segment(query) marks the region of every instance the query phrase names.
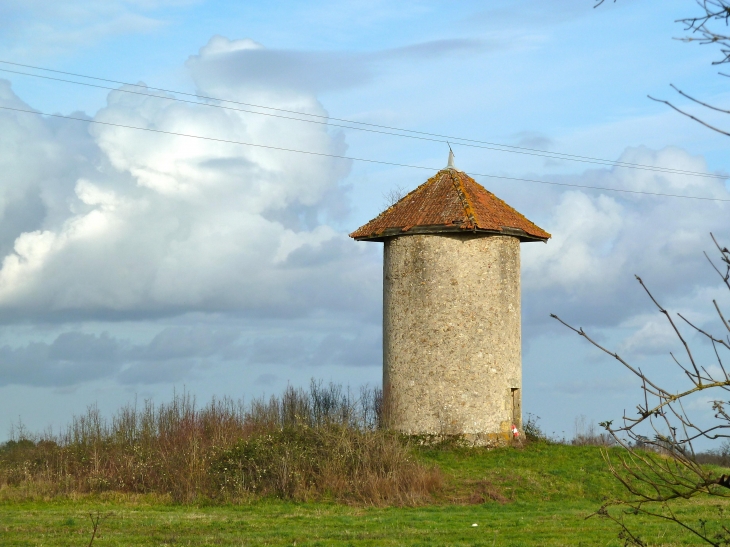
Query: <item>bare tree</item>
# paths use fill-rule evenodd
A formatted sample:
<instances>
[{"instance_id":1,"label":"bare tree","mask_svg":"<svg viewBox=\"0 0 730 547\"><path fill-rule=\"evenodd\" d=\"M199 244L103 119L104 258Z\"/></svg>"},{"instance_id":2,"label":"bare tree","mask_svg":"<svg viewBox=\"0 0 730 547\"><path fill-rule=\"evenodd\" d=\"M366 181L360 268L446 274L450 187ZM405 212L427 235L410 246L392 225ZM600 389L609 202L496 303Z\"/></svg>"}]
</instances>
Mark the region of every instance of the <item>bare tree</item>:
<instances>
[{"instance_id":1,"label":"bare tree","mask_svg":"<svg viewBox=\"0 0 730 547\"><path fill-rule=\"evenodd\" d=\"M387 191L383 193L383 198L384 208L387 209L394 205L407 195L408 191L401 185L397 185L391 188Z\"/></svg>"},{"instance_id":2,"label":"bare tree","mask_svg":"<svg viewBox=\"0 0 730 547\"><path fill-rule=\"evenodd\" d=\"M700 13L695 16L686 17L675 21L684 25L685 35L674 39L689 43L693 42L703 45L715 45L719 46L722 57L712 64L717 65L730 63L730 34L728 28L730 20L730 0L694 0L700 9ZM730 132L693 115L686 110L665 99L659 99L648 95L651 100L665 104L674 110L712 130L726 136L730 136ZM730 110L717 107L699 99L683 91L671 83L670 85L678 94L694 103L712 111L730 115ZM594 7L602 5L606 0L596 0ZM730 77L730 75L720 72L719 74L726 77Z\"/></svg>"},{"instance_id":3,"label":"bare tree","mask_svg":"<svg viewBox=\"0 0 730 547\"><path fill-rule=\"evenodd\" d=\"M610 420L601 424L623 450L618 456L607 449L602 452L611 473L624 485L627 496L623 499L607 501L595 514L618 523L621 528L620 536L627 545L646 546L624 517L631 515L642 515L672 522L712 546L730 545L730 530L724 518L722 504L713 509L716 513L694 522L678 513L677 509L683 500L705 497L730 498L730 475L699 463L695 447L698 442L709 444L722 442L730 437L730 404L727 400L730 389L730 378L720 355L730 349L730 326L715 299L712 304L722 326L722 335L715 335L694 324L681 314L676 314L676 319L657 301L638 275L638 281L660 313L664 315L683 348L683 358L670 353L674 364L680 368L687 386L677 391L664 387L662 381L652 378L617 354L602 346L581 328L574 328L555 315L551 316L596 347L614 358L635 375L641 384L642 400L636 407L636 415L625 415L617 426ZM706 366L694 355L683 329L697 332L711 344L715 358L714 366ZM704 254L730 291L730 252L727 247L721 247L712 236L720 255L720 267ZM714 417L710 419L691 415L689 403L701 393L703 399L709 398Z\"/></svg>"}]
</instances>

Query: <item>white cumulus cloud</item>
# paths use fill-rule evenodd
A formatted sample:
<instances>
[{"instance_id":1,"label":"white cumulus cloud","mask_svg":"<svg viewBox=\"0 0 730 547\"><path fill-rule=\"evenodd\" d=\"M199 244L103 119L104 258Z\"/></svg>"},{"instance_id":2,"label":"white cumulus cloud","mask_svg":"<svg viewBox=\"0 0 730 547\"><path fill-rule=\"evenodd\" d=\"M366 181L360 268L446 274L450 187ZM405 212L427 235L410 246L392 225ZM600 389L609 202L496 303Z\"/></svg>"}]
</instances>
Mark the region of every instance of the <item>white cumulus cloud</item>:
<instances>
[{"instance_id":1,"label":"white cumulus cloud","mask_svg":"<svg viewBox=\"0 0 730 547\"><path fill-rule=\"evenodd\" d=\"M193 311L274 310L285 315L307 314L321 307L336 309L352 305L353 295L371 294L369 248L347 244L347 237L326 225L326 219L347 207L340 184L351 166L346 160L135 130L109 125L49 121L26 114L3 114L0 118L3 132L14 145L0 152L0 162L9 166L10 175L0 187L5 202L26 188L41 204L42 212L31 227L18 226L0 267L0 312L45 316L83 313L90 317L111 312L124 313L175 314ZM301 123L118 91L110 92L107 105L93 117L96 121L186 134L342 155L347 150L343 137L322 125ZM252 92L259 100L264 92L259 82L253 92L243 83L222 85L210 71L211 84L197 80L200 93L246 100ZM275 107L305 109L326 117L326 112L311 93L289 91L282 102L273 91L264 102ZM242 44L217 37L194 58L197 67L240 51ZM84 128L67 140L60 138L53 125L70 126L74 123ZM2 104L22 105L6 85ZM28 143L30 150L19 157L13 153L20 143ZM337 275L337 271L361 271L362 275Z\"/></svg>"},{"instance_id":2,"label":"white cumulus cloud","mask_svg":"<svg viewBox=\"0 0 730 547\"><path fill-rule=\"evenodd\" d=\"M551 312L584 324L616 326L637 314L647 312L652 304L633 276L639 275L658 299L668 303L695 293L703 287L714 287L719 281L702 254L703 250L712 251L711 231L722 240L730 240L730 203L576 189L548 194L542 211L544 227L554 235L547 244L523 245L523 288L531 315L527 320L543 322ZM585 185L669 194L693 195L729 200L730 196L723 179L615 167L588 171L578 176L562 177L559 181ZM640 147L627 149L618 161L710 174L702 157L671 147L656 151Z\"/></svg>"}]
</instances>

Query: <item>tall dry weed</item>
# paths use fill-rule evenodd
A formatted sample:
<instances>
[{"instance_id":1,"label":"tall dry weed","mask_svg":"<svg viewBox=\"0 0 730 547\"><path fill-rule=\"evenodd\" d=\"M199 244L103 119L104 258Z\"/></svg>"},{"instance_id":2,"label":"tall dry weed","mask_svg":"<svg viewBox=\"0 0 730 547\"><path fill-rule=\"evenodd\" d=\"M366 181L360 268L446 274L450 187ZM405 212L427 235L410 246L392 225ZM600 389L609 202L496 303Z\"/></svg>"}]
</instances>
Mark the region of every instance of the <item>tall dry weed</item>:
<instances>
[{"instance_id":1,"label":"tall dry weed","mask_svg":"<svg viewBox=\"0 0 730 547\"><path fill-rule=\"evenodd\" d=\"M25 432L0 447L0 496L53 496L103 492L150 493L168 496L180 503L202 500L234 501L259 496L271 496L289 499L329 499L371 504L412 504L424 501L440 486L440 474L412 460L406 441L380 428L382 395L378 389L363 389L356 394L335 384L324 385L313 380L308 390L287 388L281 396L254 400L249 405L229 399L214 399L201 408L189 393L177 393L169 403L156 405L149 401L124 406L109 420L93 405L58 435L43 434L33 437Z\"/></svg>"}]
</instances>

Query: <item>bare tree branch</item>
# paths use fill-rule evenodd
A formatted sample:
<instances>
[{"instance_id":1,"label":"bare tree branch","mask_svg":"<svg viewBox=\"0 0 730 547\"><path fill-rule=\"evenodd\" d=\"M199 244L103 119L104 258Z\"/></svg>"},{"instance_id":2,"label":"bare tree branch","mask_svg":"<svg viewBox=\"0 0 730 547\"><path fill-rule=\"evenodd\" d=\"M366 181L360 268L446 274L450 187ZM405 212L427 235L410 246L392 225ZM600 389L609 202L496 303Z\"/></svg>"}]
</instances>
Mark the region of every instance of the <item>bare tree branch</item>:
<instances>
[{"instance_id":1,"label":"bare tree branch","mask_svg":"<svg viewBox=\"0 0 730 547\"><path fill-rule=\"evenodd\" d=\"M670 86L681 95L690 100L707 108L723 113L730 114L730 110L722 109L709 104L699 100L682 91L673 84L670 84Z\"/></svg>"},{"instance_id":2,"label":"bare tree branch","mask_svg":"<svg viewBox=\"0 0 730 547\"><path fill-rule=\"evenodd\" d=\"M654 101L659 102L665 104L676 111L685 116L693 120L710 129L726 136L730 136L730 132L725 131L709 124L698 118L678 108L668 101L660 99L655 98L648 94L648 98Z\"/></svg>"},{"instance_id":3,"label":"bare tree branch","mask_svg":"<svg viewBox=\"0 0 730 547\"><path fill-rule=\"evenodd\" d=\"M710 27L710 24L714 22L722 22L727 27L730 16L730 2L727 0L696 0L697 5L700 7L703 13L699 16L680 19L676 21L685 25L685 30L689 31L693 34L677 39L686 42L697 42L704 45L711 44L716 44L720 45L720 51L724 56L721 60L713 62L713 64L722 64L730 61L730 35L719 32Z\"/></svg>"},{"instance_id":4,"label":"bare tree branch","mask_svg":"<svg viewBox=\"0 0 730 547\"><path fill-rule=\"evenodd\" d=\"M702 45L715 45L720 47L721 59L711 64L722 64L730 62L730 35L727 30L716 29L716 25L724 25L724 29L727 29L730 21L730 0L696 0L696 4L700 9L699 15L679 19L674 22L684 24L684 31L690 34L674 39L685 42L696 42ZM648 96L652 100L663 103L683 115L714 131L729 137L730 133L706 122L667 101ZM725 114L730 114L730 110L720 108L695 98L670 84L673 89L685 98L706 108ZM601 6L606 0L595 0L594 8ZM730 76L721 72L721 76Z\"/></svg>"},{"instance_id":5,"label":"bare tree branch","mask_svg":"<svg viewBox=\"0 0 730 547\"><path fill-rule=\"evenodd\" d=\"M673 329L685 348L687 354L699 380L699 371L697 367L691 351L687 343L676 326L670 315L657 301L648 289L641 278L636 274L635 277L653 302L662 314L666 317Z\"/></svg>"},{"instance_id":6,"label":"bare tree branch","mask_svg":"<svg viewBox=\"0 0 730 547\"><path fill-rule=\"evenodd\" d=\"M689 325L700 333L708 338L714 343L718 343L724 346L728 349L730 349L730 345L724 340L715 338L714 336L706 332L692 323L679 313L676 314Z\"/></svg>"},{"instance_id":7,"label":"bare tree branch","mask_svg":"<svg viewBox=\"0 0 730 547\"><path fill-rule=\"evenodd\" d=\"M571 326L554 314L550 314L550 316L589 341L594 346L615 358L636 375L641 378L645 378L642 374L621 358L618 354L607 349L602 346L589 337L583 330L582 328L578 329ZM659 392L665 393L663 389L647 380L646 381Z\"/></svg>"},{"instance_id":8,"label":"bare tree branch","mask_svg":"<svg viewBox=\"0 0 730 547\"><path fill-rule=\"evenodd\" d=\"M692 366L686 369L670 351L670 356L691 384L675 392L659 387L641 368L634 367L618 355L597 343L581 328L575 328L553 314L551 316L599 349L616 359L641 380L642 402L636 406L637 416L624 415L620 424L614 426L612 420L601 423L623 453L613 456L605 449L602 454L609 470L625 489L626 497L607 501L594 515L614 521L621 529L619 536L626 545L646 545L638 535L630 529L630 516L639 515L666 520L686 530L709 545L730 545L730 528L725 525L722 513L715 519L702 519L699 526L689 523L672 510L676 502L703 496L730 498L730 475L700 464L693 444L701 439L708 442L730 438L730 413L725 409L730 403L716 396L711 402L715 421L707 417L697 422L688 412L694 406L684 404L698 394L726 394L730 389L730 379L718 351L718 346L730 350L730 341L715 336L706 329L695 324L681 314L677 314L683 321L710 341L722 374L716 373L706 366L699 365L688 343L669 313L655 298L642 279L636 276L648 297L670 323L676 336L682 343ZM719 245L713 236L722 263L729 269L725 274L707 257L729 290L730 250ZM714 299L713 304L725 328L730 329L717 303Z\"/></svg>"}]
</instances>

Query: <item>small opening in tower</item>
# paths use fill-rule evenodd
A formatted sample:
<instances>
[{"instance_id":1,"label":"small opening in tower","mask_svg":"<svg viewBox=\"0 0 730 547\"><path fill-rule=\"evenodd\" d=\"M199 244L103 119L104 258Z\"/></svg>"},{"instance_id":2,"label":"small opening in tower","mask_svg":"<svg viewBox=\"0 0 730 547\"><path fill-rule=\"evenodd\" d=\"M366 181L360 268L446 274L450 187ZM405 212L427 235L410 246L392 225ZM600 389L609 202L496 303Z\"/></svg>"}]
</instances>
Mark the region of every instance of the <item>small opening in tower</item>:
<instances>
[{"instance_id":1,"label":"small opening in tower","mask_svg":"<svg viewBox=\"0 0 730 547\"><path fill-rule=\"evenodd\" d=\"M520 389L514 387L510 389L511 393L511 407L512 422L517 428L521 428L521 402Z\"/></svg>"}]
</instances>

